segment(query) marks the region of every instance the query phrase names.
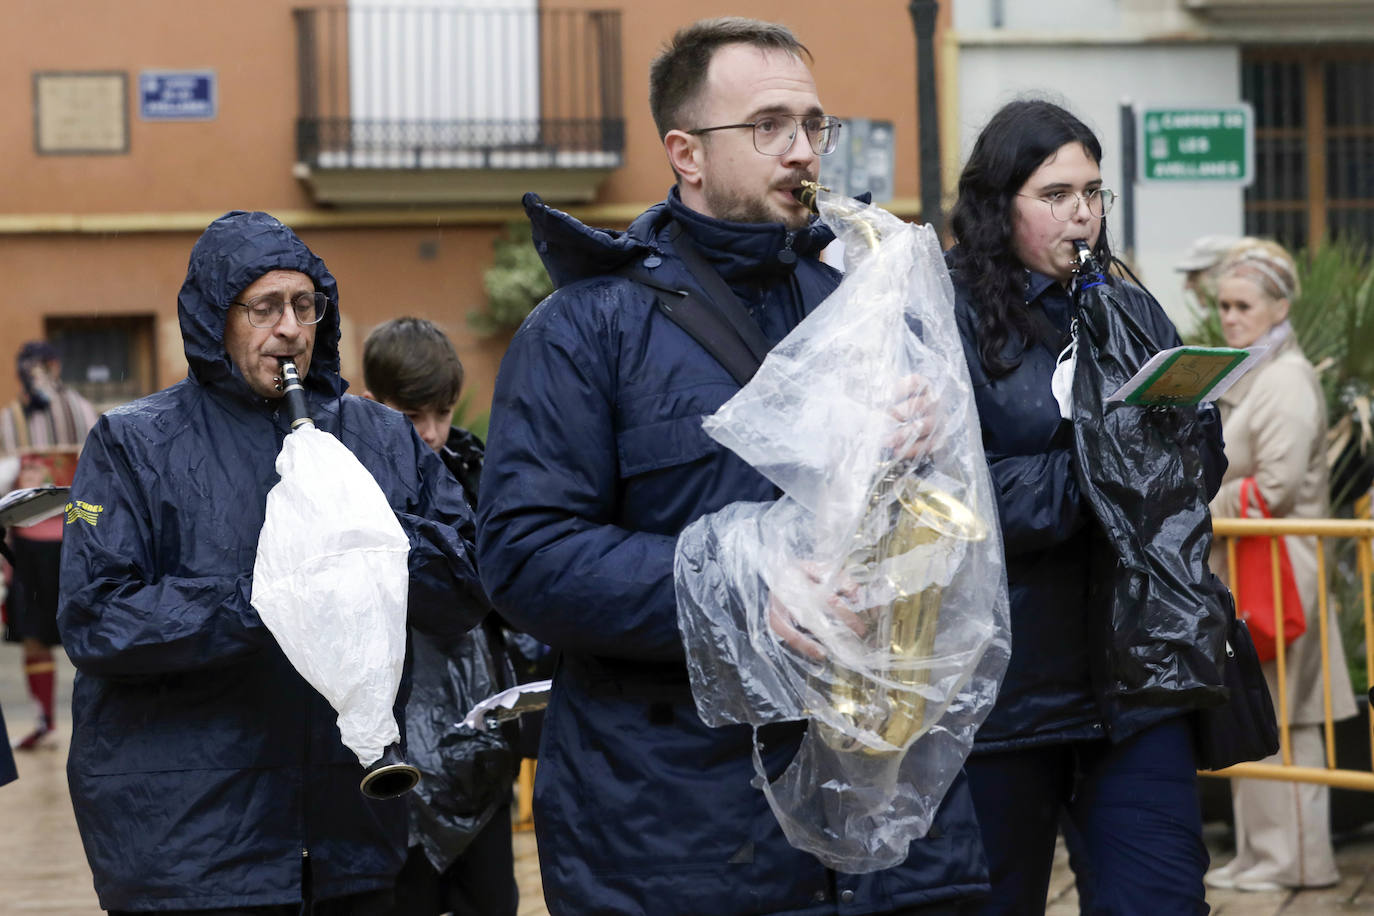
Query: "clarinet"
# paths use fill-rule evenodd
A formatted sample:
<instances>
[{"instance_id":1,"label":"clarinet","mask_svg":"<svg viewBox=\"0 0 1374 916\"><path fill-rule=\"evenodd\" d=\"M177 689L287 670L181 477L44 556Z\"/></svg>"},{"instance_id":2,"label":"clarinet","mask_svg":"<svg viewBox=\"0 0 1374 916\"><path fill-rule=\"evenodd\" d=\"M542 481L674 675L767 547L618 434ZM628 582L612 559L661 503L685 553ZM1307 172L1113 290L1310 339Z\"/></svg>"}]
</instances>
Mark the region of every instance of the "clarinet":
<instances>
[{"instance_id":1,"label":"clarinet","mask_svg":"<svg viewBox=\"0 0 1374 916\"><path fill-rule=\"evenodd\" d=\"M287 408L291 419L290 426L293 431L303 425L315 426L309 414L306 394L294 361L286 358L280 359L281 376L276 379L276 388L280 391L284 390Z\"/></svg>"},{"instance_id":2,"label":"clarinet","mask_svg":"<svg viewBox=\"0 0 1374 916\"><path fill-rule=\"evenodd\" d=\"M367 797L375 799L388 799L398 797L414 788L420 781L419 770L405 761L398 744L393 744L384 749L383 756L366 768L360 784L360 791ZM284 392L292 430L305 426L315 427L309 412L306 395L294 360L282 358L280 362L281 376L276 379L276 389Z\"/></svg>"}]
</instances>

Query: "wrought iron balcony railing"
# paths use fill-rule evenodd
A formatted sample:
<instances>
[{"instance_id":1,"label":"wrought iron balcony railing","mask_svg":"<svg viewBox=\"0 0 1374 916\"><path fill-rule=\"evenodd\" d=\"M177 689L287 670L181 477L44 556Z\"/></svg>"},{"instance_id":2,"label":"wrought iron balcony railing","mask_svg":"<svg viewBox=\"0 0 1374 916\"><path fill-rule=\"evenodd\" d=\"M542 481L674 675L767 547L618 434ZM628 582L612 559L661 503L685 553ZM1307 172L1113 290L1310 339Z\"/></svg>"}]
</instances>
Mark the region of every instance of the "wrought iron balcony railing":
<instances>
[{"instance_id":1,"label":"wrought iron balcony railing","mask_svg":"<svg viewBox=\"0 0 1374 916\"><path fill-rule=\"evenodd\" d=\"M534 0L510 0L511 8L330 6L295 10L299 63L298 162L312 170L353 169L612 169L622 164L624 139L621 86L620 11L536 9Z\"/></svg>"}]
</instances>

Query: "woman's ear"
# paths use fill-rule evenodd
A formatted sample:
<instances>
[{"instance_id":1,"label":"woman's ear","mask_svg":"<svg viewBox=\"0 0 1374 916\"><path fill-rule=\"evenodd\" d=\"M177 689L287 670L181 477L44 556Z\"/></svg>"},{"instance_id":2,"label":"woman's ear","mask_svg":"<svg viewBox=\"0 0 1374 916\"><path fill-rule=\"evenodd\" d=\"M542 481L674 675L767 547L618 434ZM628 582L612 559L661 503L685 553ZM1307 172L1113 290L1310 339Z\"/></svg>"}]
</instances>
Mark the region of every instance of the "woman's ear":
<instances>
[{"instance_id":1,"label":"woman's ear","mask_svg":"<svg viewBox=\"0 0 1374 916\"><path fill-rule=\"evenodd\" d=\"M1288 318L1290 307L1290 301L1286 298L1279 298L1275 304L1275 313L1276 319L1274 323L1276 324L1280 323Z\"/></svg>"},{"instance_id":2,"label":"woman's ear","mask_svg":"<svg viewBox=\"0 0 1374 916\"><path fill-rule=\"evenodd\" d=\"M699 188L702 181L703 145L698 138L679 130L671 130L664 136L664 146L671 166L683 184L695 190Z\"/></svg>"}]
</instances>

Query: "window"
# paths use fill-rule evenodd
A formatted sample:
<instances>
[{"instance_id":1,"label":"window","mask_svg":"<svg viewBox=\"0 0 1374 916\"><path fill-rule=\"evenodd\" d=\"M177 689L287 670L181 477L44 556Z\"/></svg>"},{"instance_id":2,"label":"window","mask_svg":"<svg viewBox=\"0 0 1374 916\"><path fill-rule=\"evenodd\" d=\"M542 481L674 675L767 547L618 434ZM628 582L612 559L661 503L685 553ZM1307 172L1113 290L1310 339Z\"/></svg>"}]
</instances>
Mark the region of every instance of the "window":
<instances>
[{"instance_id":1,"label":"window","mask_svg":"<svg viewBox=\"0 0 1374 916\"><path fill-rule=\"evenodd\" d=\"M150 394L156 387L154 335L155 315L88 317L72 316L50 317L45 320L45 335L62 356L62 376L65 383L79 392L101 410Z\"/></svg>"},{"instance_id":2,"label":"window","mask_svg":"<svg viewBox=\"0 0 1374 916\"><path fill-rule=\"evenodd\" d=\"M1374 49L1336 49L1320 47L1309 49L1256 49L1245 52L1242 64L1242 96L1254 107L1256 124L1256 178L1246 193L1246 234L1271 237L1292 248L1301 248L1338 235L1374 242L1374 74Z\"/></svg>"},{"instance_id":3,"label":"window","mask_svg":"<svg viewBox=\"0 0 1374 916\"><path fill-rule=\"evenodd\" d=\"M480 154L429 150L427 133L439 136L466 122L472 146L535 144L539 137L539 38L536 0L449 0L420 9L412 0L364 0L349 3L348 38L350 111L353 122L354 159L370 147L380 147L380 161L367 164L404 164L419 146L422 164L447 167L481 164ZM387 150L408 131L411 149Z\"/></svg>"}]
</instances>

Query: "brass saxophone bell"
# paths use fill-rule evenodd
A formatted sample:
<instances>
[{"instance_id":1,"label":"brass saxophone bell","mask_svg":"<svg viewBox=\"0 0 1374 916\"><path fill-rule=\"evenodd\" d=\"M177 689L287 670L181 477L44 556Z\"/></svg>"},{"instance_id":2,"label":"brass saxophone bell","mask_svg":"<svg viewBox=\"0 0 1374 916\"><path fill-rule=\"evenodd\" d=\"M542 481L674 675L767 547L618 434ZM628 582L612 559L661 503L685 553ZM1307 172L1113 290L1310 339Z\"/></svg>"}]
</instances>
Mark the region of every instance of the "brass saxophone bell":
<instances>
[{"instance_id":1,"label":"brass saxophone bell","mask_svg":"<svg viewBox=\"0 0 1374 916\"><path fill-rule=\"evenodd\" d=\"M858 729L874 734L893 749L903 749L926 728L925 700L917 691L929 682L930 672L922 663L933 655L943 591L942 587L914 584L927 581L927 565L913 557L909 563L903 559L917 549L985 540L989 532L988 525L960 500L915 476L886 476L879 481L870 497L870 512L885 512L894 499L899 511L876 543L858 545L850 559L871 570L882 564L889 570L887 584L896 595L891 604L879 610L866 642L891 661L879 674L883 684L839 665L829 665L823 678L833 709ZM821 721L817 725L823 741L837 750L879 755L896 751L880 750Z\"/></svg>"}]
</instances>

